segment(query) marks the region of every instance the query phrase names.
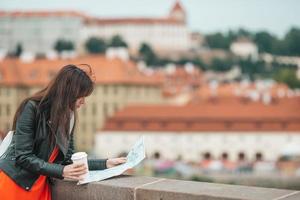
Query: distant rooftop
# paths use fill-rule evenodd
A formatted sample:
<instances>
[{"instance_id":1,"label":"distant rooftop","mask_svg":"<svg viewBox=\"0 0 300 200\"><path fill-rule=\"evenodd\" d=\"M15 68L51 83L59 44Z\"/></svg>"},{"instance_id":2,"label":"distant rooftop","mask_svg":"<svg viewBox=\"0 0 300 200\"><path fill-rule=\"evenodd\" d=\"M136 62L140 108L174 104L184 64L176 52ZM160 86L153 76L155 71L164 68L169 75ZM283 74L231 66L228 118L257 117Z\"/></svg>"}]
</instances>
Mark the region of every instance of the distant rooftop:
<instances>
[{"instance_id":1,"label":"distant rooftop","mask_svg":"<svg viewBox=\"0 0 300 200\"><path fill-rule=\"evenodd\" d=\"M103 18L90 16L85 14L81 12L69 10L50 11L44 10L46 11L24 11L20 10L14 11L8 11L0 10L0 17L48 17L52 16L59 17L78 17L83 19L85 24L99 24L103 25L108 24L108 25L115 24L184 24L184 22L183 21L172 18L168 15L164 17L155 18L145 17L133 17L111 18ZM175 11L178 11L185 12L182 5L181 5L180 1L176 1L170 12L171 13Z\"/></svg>"},{"instance_id":2,"label":"distant rooftop","mask_svg":"<svg viewBox=\"0 0 300 200\"><path fill-rule=\"evenodd\" d=\"M39 86L46 85L63 66L70 64L89 64L92 68L96 77L96 84L128 84L161 85L162 81L159 76L151 76L147 75L137 68L136 64L131 61L127 61L117 58L110 59L100 55L90 55L81 57L66 59L57 59L53 60L41 59L34 60L31 62L23 62L19 59L5 59L0 62L0 84L15 86L19 85L34 86Z\"/></svg>"},{"instance_id":3,"label":"distant rooftop","mask_svg":"<svg viewBox=\"0 0 300 200\"><path fill-rule=\"evenodd\" d=\"M282 98L271 104L266 105L261 102L248 101L240 97L221 97L217 99L209 99L197 103L193 103L183 106L161 105L135 105L129 106L118 112L112 117L108 119L103 130L112 131L258 131L300 131L300 97L286 98Z\"/></svg>"}]
</instances>

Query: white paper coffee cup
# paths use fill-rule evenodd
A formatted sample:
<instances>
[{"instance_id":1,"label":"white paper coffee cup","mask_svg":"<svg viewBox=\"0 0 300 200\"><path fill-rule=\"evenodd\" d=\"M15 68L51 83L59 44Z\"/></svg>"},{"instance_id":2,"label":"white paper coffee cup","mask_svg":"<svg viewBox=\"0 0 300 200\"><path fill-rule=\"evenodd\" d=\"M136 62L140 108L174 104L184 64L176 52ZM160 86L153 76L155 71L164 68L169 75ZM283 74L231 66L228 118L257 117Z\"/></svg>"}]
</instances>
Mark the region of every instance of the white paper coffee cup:
<instances>
[{"instance_id":1,"label":"white paper coffee cup","mask_svg":"<svg viewBox=\"0 0 300 200\"><path fill-rule=\"evenodd\" d=\"M84 152L78 152L73 154L72 155L71 160L72 158L73 163L80 163L78 164L84 163L86 166L88 170L88 165L87 154ZM87 173L83 175L84 179L84 180L88 178L89 174L89 172L87 172ZM79 182L81 182L80 180Z\"/></svg>"}]
</instances>

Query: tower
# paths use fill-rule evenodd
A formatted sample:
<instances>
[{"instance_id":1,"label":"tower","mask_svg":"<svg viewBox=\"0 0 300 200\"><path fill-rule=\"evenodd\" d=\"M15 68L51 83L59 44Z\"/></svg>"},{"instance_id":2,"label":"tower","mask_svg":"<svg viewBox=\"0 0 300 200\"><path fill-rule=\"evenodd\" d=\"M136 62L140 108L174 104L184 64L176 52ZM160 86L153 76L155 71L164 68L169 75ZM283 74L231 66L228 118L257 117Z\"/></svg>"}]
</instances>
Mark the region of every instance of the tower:
<instances>
[{"instance_id":1,"label":"tower","mask_svg":"<svg viewBox=\"0 0 300 200\"><path fill-rule=\"evenodd\" d=\"M181 22L186 22L186 13L182 5L179 0L176 0L176 1L169 14L169 18L177 20Z\"/></svg>"}]
</instances>

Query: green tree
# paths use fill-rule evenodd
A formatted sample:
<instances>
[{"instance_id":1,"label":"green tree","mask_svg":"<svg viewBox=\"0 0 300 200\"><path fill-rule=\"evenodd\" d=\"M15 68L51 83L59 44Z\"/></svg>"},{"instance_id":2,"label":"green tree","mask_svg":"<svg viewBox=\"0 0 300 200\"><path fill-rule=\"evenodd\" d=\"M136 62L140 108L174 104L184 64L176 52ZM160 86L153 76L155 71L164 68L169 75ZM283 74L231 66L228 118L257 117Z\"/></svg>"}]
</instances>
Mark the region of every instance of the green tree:
<instances>
[{"instance_id":1,"label":"green tree","mask_svg":"<svg viewBox=\"0 0 300 200\"><path fill-rule=\"evenodd\" d=\"M213 71L222 72L229 71L232 67L234 64L233 60L229 59L224 59L214 58L211 63L211 67L210 67Z\"/></svg>"},{"instance_id":2,"label":"green tree","mask_svg":"<svg viewBox=\"0 0 300 200\"><path fill-rule=\"evenodd\" d=\"M260 53L261 52L273 53L276 47L277 46L275 46L278 41L278 39L276 37L265 31L260 32L256 33L254 37L254 41L257 45Z\"/></svg>"},{"instance_id":3,"label":"green tree","mask_svg":"<svg viewBox=\"0 0 300 200\"><path fill-rule=\"evenodd\" d=\"M127 43L125 42L121 36L117 35L116 35L112 37L110 41L108 46L111 47L128 47Z\"/></svg>"},{"instance_id":4,"label":"green tree","mask_svg":"<svg viewBox=\"0 0 300 200\"><path fill-rule=\"evenodd\" d=\"M154 66L158 64L158 58L155 53L152 49L151 46L146 43L142 43L139 49L139 54L140 58L144 60L147 65Z\"/></svg>"},{"instance_id":5,"label":"green tree","mask_svg":"<svg viewBox=\"0 0 300 200\"><path fill-rule=\"evenodd\" d=\"M212 48L229 49L230 41L229 43L228 38L221 33L216 33L212 34L206 35L206 42L209 47Z\"/></svg>"},{"instance_id":6,"label":"green tree","mask_svg":"<svg viewBox=\"0 0 300 200\"><path fill-rule=\"evenodd\" d=\"M228 50L230 46L231 43L237 39L237 38L242 37L252 38L253 36L253 34L249 31L241 28L236 31L230 30L226 33L216 32L218 33L209 34L205 36L207 45L211 48L216 48Z\"/></svg>"},{"instance_id":7,"label":"green tree","mask_svg":"<svg viewBox=\"0 0 300 200\"><path fill-rule=\"evenodd\" d=\"M262 78L266 78L270 76L270 71L267 66L265 62L261 60L257 61L250 60L252 59L250 58L246 59L243 59L238 61L238 64L240 67L243 75L247 75L251 80L253 80L258 77Z\"/></svg>"},{"instance_id":8,"label":"green tree","mask_svg":"<svg viewBox=\"0 0 300 200\"><path fill-rule=\"evenodd\" d=\"M207 65L203 60L199 58L196 58L192 60L192 63L197 66L202 70L207 70Z\"/></svg>"},{"instance_id":9,"label":"green tree","mask_svg":"<svg viewBox=\"0 0 300 200\"><path fill-rule=\"evenodd\" d=\"M85 44L85 47L88 52L92 54L103 53L105 52L106 48L106 44L104 40L100 38L92 37L88 39Z\"/></svg>"},{"instance_id":10,"label":"green tree","mask_svg":"<svg viewBox=\"0 0 300 200\"><path fill-rule=\"evenodd\" d=\"M296 75L296 70L285 68L283 69L281 69L276 72L273 77L276 81L281 82L286 84L291 88L300 88L300 82Z\"/></svg>"},{"instance_id":11,"label":"green tree","mask_svg":"<svg viewBox=\"0 0 300 200\"><path fill-rule=\"evenodd\" d=\"M230 30L228 33L222 33L220 32L209 34L205 36L206 44L211 48L217 48L227 50L229 49L231 43L240 37L246 37L252 39L257 45L260 52L266 52L272 54L279 55L296 56L300 56L300 28L296 28L294 27L287 33L283 39L279 39L275 36L265 31L254 33L244 29L239 29L235 31Z\"/></svg>"},{"instance_id":12,"label":"green tree","mask_svg":"<svg viewBox=\"0 0 300 200\"><path fill-rule=\"evenodd\" d=\"M289 55L288 51L288 47L286 42L284 41L286 40L279 40L279 39L273 42L273 50L269 53L276 55Z\"/></svg>"},{"instance_id":13,"label":"green tree","mask_svg":"<svg viewBox=\"0 0 300 200\"><path fill-rule=\"evenodd\" d=\"M287 47L287 54L290 55L295 56L299 56L300 54L300 29L298 28L292 28L286 35L284 39L284 43Z\"/></svg>"},{"instance_id":14,"label":"green tree","mask_svg":"<svg viewBox=\"0 0 300 200\"><path fill-rule=\"evenodd\" d=\"M237 39L238 37L237 33L235 31L229 30L227 34L227 39L229 43L231 43Z\"/></svg>"},{"instance_id":15,"label":"green tree","mask_svg":"<svg viewBox=\"0 0 300 200\"><path fill-rule=\"evenodd\" d=\"M59 53L61 53L63 51L71 51L75 49L74 46L73 42L67 40L61 39L57 40L57 41L54 46L54 49Z\"/></svg>"},{"instance_id":16,"label":"green tree","mask_svg":"<svg viewBox=\"0 0 300 200\"><path fill-rule=\"evenodd\" d=\"M191 62L191 60L187 58L183 57L184 58L181 58L174 63L180 65L185 65L187 63Z\"/></svg>"},{"instance_id":17,"label":"green tree","mask_svg":"<svg viewBox=\"0 0 300 200\"><path fill-rule=\"evenodd\" d=\"M236 33L236 37L243 37L252 38L253 37L253 33L245 29L241 28L240 27Z\"/></svg>"},{"instance_id":18,"label":"green tree","mask_svg":"<svg viewBox=\"0 0 300 200\"><path fill-rule=\"evenodd\" d=\"M23 48L21 44L19 43L18 43L15 50L14 55L16 57L20 57L21 53L22 55L23 49Z\"/></svg>"}]
</instances>

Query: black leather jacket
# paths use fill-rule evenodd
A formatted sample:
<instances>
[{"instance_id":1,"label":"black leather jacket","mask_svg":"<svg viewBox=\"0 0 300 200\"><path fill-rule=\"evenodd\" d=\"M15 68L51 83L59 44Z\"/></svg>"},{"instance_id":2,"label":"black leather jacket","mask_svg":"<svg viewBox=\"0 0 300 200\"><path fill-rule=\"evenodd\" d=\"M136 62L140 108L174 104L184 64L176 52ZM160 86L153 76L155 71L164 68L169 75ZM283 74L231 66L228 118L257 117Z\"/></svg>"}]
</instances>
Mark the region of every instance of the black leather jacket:
<instances>
[{"instance_id":1,"label":"black leather jacket","mask_svg":"<svg viewBox=\"0 0 300 200\"><path fill-rule=\"evenodd\" d=\"M47 162L54 148L54 145L51 146L48 137L48 132L51 128L51 123L48 121L45 113L40 111L38 116L37 113L37 104L35 101L29 100L25 105L23 110L16 123L16 129L11 143L7 150L0 158L0 170L2 170L17 184L26 190L30 190L33 185L40 175L44 175L48 177L49 182L50 177L62 179L64 165L72 164L71 156L74 152L73 134L74 128L71 132L69 138L65 139L62 137L58 130L55 135L56 144L59 148L59 153L53 163ZM88 160L89 170L97 170L106 169L106 159L95 159L91 160Z\"/></svg>"}]
</instances>

